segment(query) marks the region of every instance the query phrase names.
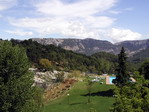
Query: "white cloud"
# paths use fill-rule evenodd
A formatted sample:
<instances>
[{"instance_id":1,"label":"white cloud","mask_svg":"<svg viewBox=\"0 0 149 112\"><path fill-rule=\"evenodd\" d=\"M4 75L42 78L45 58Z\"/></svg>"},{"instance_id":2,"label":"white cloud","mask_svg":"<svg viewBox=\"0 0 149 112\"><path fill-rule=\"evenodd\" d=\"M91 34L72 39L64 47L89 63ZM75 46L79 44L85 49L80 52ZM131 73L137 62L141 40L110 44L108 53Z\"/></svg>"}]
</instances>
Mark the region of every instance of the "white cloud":
<instances>
[{"instance_id":1,"label":"white cloud","mask_svg":"<svg viewBox=\"0 0 149 112\"><path fill-rule=\"evenodd\" d=\"M37 12L39 12L44 16L41 18L31 18L11 19L9 20L10 24L19 28L23 28L35 31L43 35L48 34L53 34L55 33L60 34L64 36L70 36L75 37L86 38L90 37L99 38L97 29L101 28L105 28L109 27L113 24L116 19L110 17L104 16L99 16L95 15L98 13L99 14L105 11L106 11L112 7L116 4L117 0L80 0L76 2L72 3L65 3L60 0L45 0L45 2L41 1L43 2L34 3L35 9L36 7Z\"/></svg>"},{"instance_id":2,"label":"white cloud","mask_svg":"<svg viewBox=\"0 0 149 112\"><path fill-rule=\"evenodd\" d=\"M128 40L137 40L142 38L142 35L140 33L131 31L130 29L125 29L111 28L113 29L109 30L107 36L110 37L113 42L118 42Z\"/></svg>"},{"instance_id":3,"label":"white cloud","mask_svg":"<svg viewBox=\"0 0 149 112\"><path fill-rule=\"evenodd\" d=\"M60 0L45 0L45 2L42 1L36 4L35 5L36 9L37 7L37 11L43 14L49 15L51 16L55 16L72 17L85 17L93 15L97 13L100 13L105 11L109 9L114 6L117 1L118 0L80 0L76 2L72 3L65 3Z\"/></svg>"},{"instance_id":4,"label":"white cloud","mask_svg":"<svg viewBox=\"0 0 149 112\"><path fill-rule=\"evenodd\" d=\"M53 18L36 18L38 19L32 18L24 18L22 19L10 19L10 23L14 26L23 28L31 30L35 30L34 31L39 33L43 35L48 34L53 34L55 33L60 34L66 36L78 37L83 38L94 37L96 32L95 31L91 31L87 28L86 28L84 24L79 21L68 21L63 19Z\"/></svg>"},{"instance_id":5,"label":"white cloud","mask_svg":"<svg viewBox=\"0 0 149 112\"><path fill-rule=\"evenodd\" d=\"M122 11L112 10L110 10L109 13L114 14L118 14L122 13Z\"/></svg>"},{"instance_id":6,"label":"white cloud","mask_svg":"<svg viewBox=\"0 0 149 112\"><path fill-rule=\"evenodd\" d=\"M129 7L122 10L126 11L131 11L135 8L131 7Z\"/></svg>"},{"instance_id":7,"label":"white cloud","mask_svg":"<svg viewBox=\"0 0 149 112\"><path fill-rule=\"evenodd\" d=\"M17 0L0 0L0 11L8 9L16 5L17 4Z\"/></svg>"},{"instance_id":8,"label":"white cloud","mask_svg":"<svg viewBox=\"0 0 149 112\"><path fill-rule=\"evenodd\" d=\"M133 8L129 8L120 10L110 10L117 2L119 0L79 0L75 2L72 3L62 2L62 0L41 0L43 1L38 0L38 2L34 0L33 6L35 7L36 12L38 12L43 17L35 18L22 18L18 19L14 18L9 19L9 23L14 26L18 28L25 29L35 32L39 33L39 35L43 35L58 34L63 35L63 37L71 37L86 38L107 39L108 39L114 42L117 42L125 40L130 40L139 39L143 36L142 35L136 32L134 32L128 29L112 28L111 27L116 20L117 19L106 16L100 16L107 11L108 12L114 14L118 14L123 12L124 11L129 11ZM7 31L7 32L18 35L32 35L32 32L26 32L15 30L17 31ZM111 29L109 30L106 29Z\"/></svg>"},{"instance_id":9,"label":"white cloud","mask_svg":"<svg viewBox=\"0 0 149 112\"><path fill-rule=\"evenodd\" d=\"M85 24L86 24L91 27L94 28L104 28L109 27L113 24L116 19L105 16L100 16L96 17L90 16L90 17L83 19L85 20Z\"/></svg>"},{"instance_id":10,"label":"white cloud","mask_svg":"<svg viewBox=\"0 0 149 112\"><path fill-rule=\"evenodd\" d=\"M21 36L29 36L33 35L33 32L25 32L20 30L8 31L10 30L6 31L8 33Z\"/></svg>"},{"instance_id":11,"label":"white cloud","mask_svg":"<svg viewBox=\"0 0 149 112\"><path fill-rule=\"evenodd\" d=\"M131 11L135 8L131 7L127 7L129 8L126 8L118 10L109 10L109 13L114 14L120 14L126 12Z\"/></svg>"}]
</instances>

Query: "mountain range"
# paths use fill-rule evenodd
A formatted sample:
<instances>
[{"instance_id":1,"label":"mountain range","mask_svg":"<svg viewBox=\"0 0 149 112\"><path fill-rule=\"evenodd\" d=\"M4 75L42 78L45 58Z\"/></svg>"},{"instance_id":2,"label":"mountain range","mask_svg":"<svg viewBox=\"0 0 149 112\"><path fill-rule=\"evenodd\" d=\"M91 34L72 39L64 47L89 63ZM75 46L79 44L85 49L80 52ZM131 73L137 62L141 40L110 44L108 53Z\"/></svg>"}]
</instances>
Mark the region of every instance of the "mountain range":
<instances>
[{"instance_id":1,"label":"mountain range","mask_svg":"<svg viewBox=\"0 0 149 112\"><path fill-rule=\"evenodd\" d=\"M51 45L59 46L67 50L70 50L75 52L84 54L89 55L91 55L98 52L102 52L102 51L114 54L118 54L119 53L122 46L125 47L126 51L129 57L130 56L134 55L140 52L142 52L142 50L146 51L146 48L148 51L149 47L149 39L143 40L126 41L121 42L117 43L114 44L108 41L98 40L89 38L85 39L64 39L48 38L33 38L30 40L32 40L44 45Z\"/></svg>"}]
</instances>

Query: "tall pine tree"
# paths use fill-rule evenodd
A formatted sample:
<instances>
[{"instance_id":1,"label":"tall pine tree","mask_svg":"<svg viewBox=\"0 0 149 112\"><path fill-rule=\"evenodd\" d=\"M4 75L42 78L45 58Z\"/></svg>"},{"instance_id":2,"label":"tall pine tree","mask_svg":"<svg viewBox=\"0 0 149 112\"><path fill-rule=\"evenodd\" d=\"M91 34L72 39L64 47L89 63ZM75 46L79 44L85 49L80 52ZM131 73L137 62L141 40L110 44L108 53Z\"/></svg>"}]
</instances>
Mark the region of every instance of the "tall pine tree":
<instances>
[{"instance_id":1,"label":"tall pine tree","mask_svg":"<svg viewBox=\"0 0 149 112\"><path fill-rule=\"evenodd\" d=\"M33 76L32 74L28 72L29 65L27 56L26 55L25 50L16 46L13 47L11 43L9 42L2 42L0 45L0 112L40 112L40 107L42 106L41 99L41 95L37 88L34 86L33 85Z\"/></svg>"},{"instance_id":2,"label":"tall pine tree","mask_svg":"<svg viewBox=\"0 0 149 112\"><path fill-rule=\"evenodd\" d=\"M139 70L142 75L143 75L146 80L149 80L149 59L145 60L141 66L141 68Z\"/></svg>"},{"instance_id":3,"label":"tall pine tree","mask_svg":"<svg viewBox=\"0 0 149 112\"><path fill-rule=\"evenodd\" d=\"M118 54L118 66L116 70L117 71L116 78L114 81L114 83L118 86L123 86L124 85L129 81L130 77L130 76L127 72L127 61L126 63L127 58L124 47L123 46L120 52L120 54Z\"/></svg>"}]
</instances>

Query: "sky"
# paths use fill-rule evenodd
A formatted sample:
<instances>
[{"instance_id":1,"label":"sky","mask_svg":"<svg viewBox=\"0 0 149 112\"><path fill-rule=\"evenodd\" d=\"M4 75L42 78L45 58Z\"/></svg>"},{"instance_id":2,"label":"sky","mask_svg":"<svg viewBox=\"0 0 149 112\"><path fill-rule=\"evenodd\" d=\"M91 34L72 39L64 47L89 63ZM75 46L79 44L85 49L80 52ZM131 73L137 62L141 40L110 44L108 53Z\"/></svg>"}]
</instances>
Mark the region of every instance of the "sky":
<instances>
[{"instance_id":1,"label":"sky","mask_svg":"<svg viewBox=\"0 0 149 112\"><path fill-rule=\"evenodd\" d=\"M10 38L25 40L23 39L36 38L77 38L81 39L90 38L101 40L106 40L114 43L129 40L140 40L149 38L149 13L148 15L149 7L149 0L0 0L0 38L5 39L12 39Z\"/></svg>"}]
</instances>

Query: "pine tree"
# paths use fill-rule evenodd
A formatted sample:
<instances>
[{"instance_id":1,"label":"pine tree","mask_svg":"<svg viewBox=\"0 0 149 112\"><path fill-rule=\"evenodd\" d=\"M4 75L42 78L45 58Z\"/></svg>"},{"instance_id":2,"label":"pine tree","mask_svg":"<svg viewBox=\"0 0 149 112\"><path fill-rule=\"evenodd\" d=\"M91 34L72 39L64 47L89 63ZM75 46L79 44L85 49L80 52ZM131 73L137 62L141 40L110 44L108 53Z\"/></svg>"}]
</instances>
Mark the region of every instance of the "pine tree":
<instances>
[{"instance_id":1,"label":"pine tree","mask_svg":"<svg viewBox=\"0 0 149 112\"><path fill-rule=\"evenodd\" d=\"M115 84L119 86L123 86L124 85L129 81L130 77L128 73L127 72L127 62L126 61L127 59L124 47L123 46L120 52L120 54L118 54L118 66L116 70L117 71L116 78L114 81Z\"/></svg>"},{"instance_id":2,"label":"pine tree","mask_svg":"<svg viewBox=\"0 0 149 112\"><path fill-rule=\"evenodd\" d=\"M112 112L148 112L149 108L149 88L146 86L149 85L149 81L144 79L141 75L137 74L136 78L136 82L134 83L129 83L129 85L126 85L122 87L123 88L117 87L115 90L115 94L116 98L115 99L115 103L114 103L112 108L111 109Z\"/></svg>"},{"instance_id":3,"label":"pine tree","mask_svg":"<svg viewBox=\"0 0 149 112\"><path fill-rule=\"evenodd\" d=\"M149 80L149 59L145 60L141 66L140 70L139 70L142 75L143 75L145 79Z\"/></svg>"},{"instance_id":4,"label":"pine tree","mask_svg":"<svg viewBox=\"0 0 149 112\"><path fill-rule=\"evenodd\" d=\"M34 85L33 87L33 74L29 73L28 70L29 66L28 59L26 55L25 50L16 46L13 47L11 43L9 42L2 42L0 45L0 112L40 112L40 108L42 105L40 101L41 101L41 95L40 93ZM38 97L34 97L37 96L38 93Z\"/></svg>"}]
</instances>

